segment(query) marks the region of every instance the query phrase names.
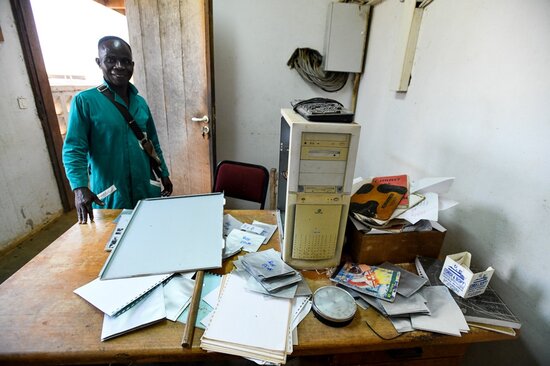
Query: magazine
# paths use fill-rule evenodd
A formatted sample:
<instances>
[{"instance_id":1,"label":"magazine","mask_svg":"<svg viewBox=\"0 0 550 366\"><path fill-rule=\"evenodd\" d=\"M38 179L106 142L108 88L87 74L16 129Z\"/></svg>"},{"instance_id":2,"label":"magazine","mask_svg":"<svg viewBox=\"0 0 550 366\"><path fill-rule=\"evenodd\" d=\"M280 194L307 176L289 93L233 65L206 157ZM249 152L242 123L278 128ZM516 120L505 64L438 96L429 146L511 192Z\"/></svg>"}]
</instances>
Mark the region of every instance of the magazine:
<instances>
[{"instance_id":1,"label":"magazine","mask_svg":"<svg viewBox=\"0 0 550 366\"><path fill-rule=\"evenodd\" d=\"M350 288L361 293L369 295L387 301L393 302L395 298L398 286L400 275L401 272L374 266L370 266L365 264L359 264L348 262L339 267L331 277L331 281Z\"/></svg>"}]
</instances>

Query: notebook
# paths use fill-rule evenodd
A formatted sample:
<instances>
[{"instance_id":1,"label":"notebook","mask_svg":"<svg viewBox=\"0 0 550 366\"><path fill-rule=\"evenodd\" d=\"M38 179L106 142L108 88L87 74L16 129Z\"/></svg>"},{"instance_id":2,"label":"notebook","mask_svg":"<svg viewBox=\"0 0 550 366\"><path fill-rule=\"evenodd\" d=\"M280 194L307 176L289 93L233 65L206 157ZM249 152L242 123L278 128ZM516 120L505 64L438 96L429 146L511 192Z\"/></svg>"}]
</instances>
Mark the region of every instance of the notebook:
<instances>
[{"instance_id":1,"label":"notebook","mask_svg":"<svg viewBox=\"0 0 550 366\"><path fill-rule=\"evenodd\" d=\"M103 341L122 335L134 330L139 329L157 322L165 318L166 314L165 309L163 290L162 286L158 286L132 307L132 308L116 317L112 317L106 314L104 316L101 339Z\"/></svg>"},{"instance_id":2,"label":"notebook","mask_svg":"<svg viewBox=\"0 0 550 366\"><path fill-rule=\"evenodd\" d=\"M171 274L166 274L162 275L158 275L110 280L103 281L98 278L74 290L75 293L109 316L114 316L118 314L138 300L164 281L173 275Z\"/></svg>"}]
</instances>

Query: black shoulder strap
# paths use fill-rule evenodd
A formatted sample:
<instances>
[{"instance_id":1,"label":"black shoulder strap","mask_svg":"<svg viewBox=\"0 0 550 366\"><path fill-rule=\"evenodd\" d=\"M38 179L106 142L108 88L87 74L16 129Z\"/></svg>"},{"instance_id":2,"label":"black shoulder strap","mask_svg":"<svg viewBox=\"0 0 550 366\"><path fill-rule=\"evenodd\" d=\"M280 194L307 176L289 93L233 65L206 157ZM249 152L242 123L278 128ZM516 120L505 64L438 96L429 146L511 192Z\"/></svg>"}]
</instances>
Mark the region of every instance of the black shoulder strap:
<instances>
[{"instance_id":1,"label":"black shoulder strap","mask_svg":"<svg viewBox=\"0 0 550 366\"><path fill-rule=\"evenodd\" d=\"M125 106L115 100L113 93L104 83L96 88L100 92L111 101L123 116L142 147L149 157L151 164L151 168L157 177L160 178L162 173L161 162L156 153L151 143L149 142L147 137L139 127L133 117Z\"/></svg>"},{"instance_id":2,"label":"black shoulder strap","mask_svg":"<svg viewBox=\"0 0 550 366\"><path fill-rule=\"evenodd\" d=\"M146 137L142 130L138 126L133 117L125 106L115 100L114 96L111 90L104 84L97 87L98 92L99 91L111 101L124 117L130 128L141 143L143 143L143 141Z\"/></svg>"}]
</instances>

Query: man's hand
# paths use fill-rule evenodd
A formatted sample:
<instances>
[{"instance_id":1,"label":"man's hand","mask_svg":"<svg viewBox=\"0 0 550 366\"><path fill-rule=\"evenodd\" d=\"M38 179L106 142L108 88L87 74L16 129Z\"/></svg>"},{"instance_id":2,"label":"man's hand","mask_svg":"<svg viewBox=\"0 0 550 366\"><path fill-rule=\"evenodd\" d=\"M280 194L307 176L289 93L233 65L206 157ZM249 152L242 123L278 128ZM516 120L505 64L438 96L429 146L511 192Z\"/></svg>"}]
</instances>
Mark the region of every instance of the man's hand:
<instances>
[{"instance_id":1,"label":"man's hand","mask_svg":"<svg viewBox=\"0 0 550 366\"><path fill-rule=\"evenodd\" d=\"M81 187L74 190L75 196L75 204L77 212L78 218L78 222L81 224L86 224L89 215L90 223L94 221L93 215L92 202L102 206L105 204L87 187Z\"/></svg>"},{"instance_id":2,"label":"man's hand","mask_svg":"<svg viewBox=\"0 0 550 366\"><path fill-rule=\"evenodd\" d=\"M173 186L171 180L168 178L170 177L161 177L161 181L163 189L161 192L161 196L163 197L167 197L171 195L172 194Z\"/></svg>"}]
</instances>

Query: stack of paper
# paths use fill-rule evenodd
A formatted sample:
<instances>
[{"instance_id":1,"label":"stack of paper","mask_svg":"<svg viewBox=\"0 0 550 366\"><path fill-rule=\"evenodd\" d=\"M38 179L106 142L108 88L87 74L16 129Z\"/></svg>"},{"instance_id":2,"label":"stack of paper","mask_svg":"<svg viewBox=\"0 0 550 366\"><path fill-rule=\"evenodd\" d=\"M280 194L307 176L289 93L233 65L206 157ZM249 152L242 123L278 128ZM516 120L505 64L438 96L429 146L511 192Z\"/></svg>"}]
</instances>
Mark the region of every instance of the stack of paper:
<instances>
[{"instance_id":1,"label":"stack of paper","mask_svg":"<svg viewBox=\"0 0 550 366\"><path fill-rule=\"evenodd\" d=\"M246 279L233 272L225 276L216 308L213 314L209 324L204 333L200 345L204 350L225 353L268 362L279 363L285 363L289 348L289 336L291 316L291 304L292 300L263 295L246 290Z\"/></svg>"},{"instance_id":2,"label":"stack of paper","mask_svg":"<svg viewBox=\"0 0 550 366\"><path fill-rule=\"evenodd\" d=\"M419 315L417 314L411 315L411 324L414 329L424 330L434 332L441 333L449 335L460 336L462 332L469 332L469 327L460 309L451 295L448 288L444 286L430 286L422 288L420 292L427 302L430 311L430 315Z\"/></svg>"},{"instance_id":3,"label":"stack of paper","mask_svg":"<svg viewBox=\"0 0 550 366\"><path fill-rule=\"evenodd\" d=\"M275 296L290 298L294 297L298 289L298 284L303 281L302 275L284 262L281 258L280 253L272 249L260 252L247 254L234 262L235 266L239 269L246 271L251 277L248 281L248 288L253 291L266 293Z\"/></svg>"},{"instance_id":4,"label":"stack of paper","mask_svg":"<svg viewBox=\"0 0 550 366\"><path fill-rule=\"evenodd\" d=\"M225 214L223 218L223 233L225 240L224 259L234 255L242 249L248 252L256 252L262 244L267 244L277 228L277 225L268 224L255 220L250 224L241 222L229 214Z\"/></svg>"},{"instance_id":5,"label":"stack of paper","mask_svg":"<svg viewBox=\"0 0 550 366\"><path fill-rule=\"evenodd\" d=\"M373 182L382 181L389 181L392 188L395 184L392 180L397 177L406 177L406 175L399 176L378 177L371 179L358 178L354 180L352 201L358 201L354 209L350 205L350 218L357 229L372 234L394 233L412 231L428 231L435 230L446 231L438 222L438 212L455 206L458 202L442 197L448 191L454 181L453 177L433 178L426 178L410 182L410 187L405 184L399 185L394 189L387 190L388 183L383 190L388 197L393 194L394 208L390 216L380 216L377 209L383 206L387 208L386 203L380 204L368 197L374 189L366 192L366 188L373 186ZM401 199L398 206L396 200L401 197L397 191L399 187L406 188L408 196L408 200Z\"/></svg>"},{"instance_id":6,"label":"stack of paper","mask_svg":"<svg viewBox=\"0 0 550 366\"><path fill-rule=\"evenodd\" d=\"M399 284L397 289L397 293L405 297L409 297L417 292L421 287L427 283L426 279L413 273L408 271L403 268L389 262L383 262L379 267L396 271L400 273Z\"/></svg>"}]
</instances>

